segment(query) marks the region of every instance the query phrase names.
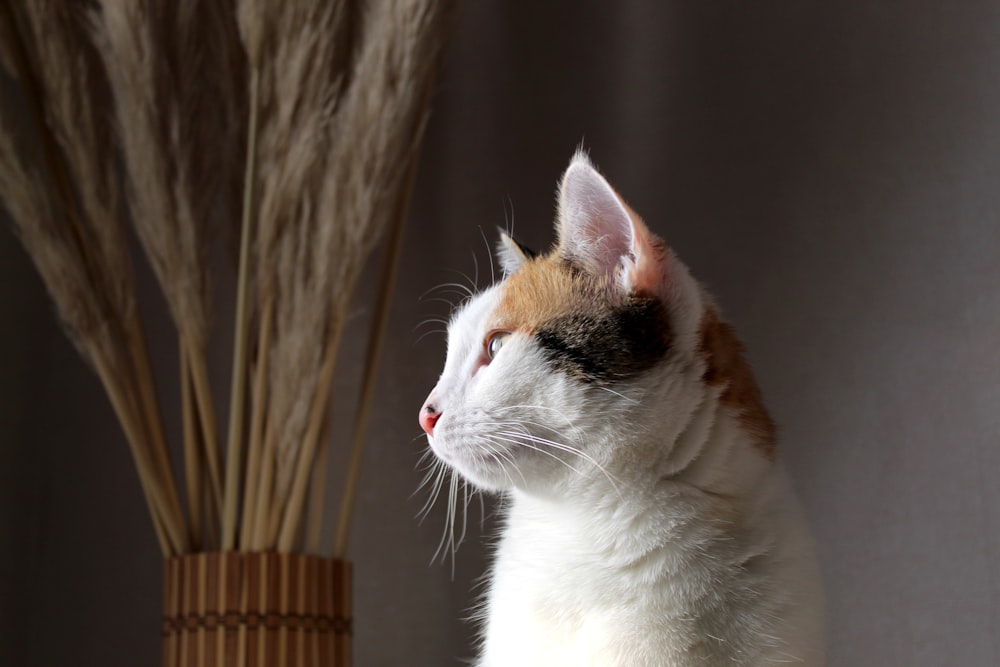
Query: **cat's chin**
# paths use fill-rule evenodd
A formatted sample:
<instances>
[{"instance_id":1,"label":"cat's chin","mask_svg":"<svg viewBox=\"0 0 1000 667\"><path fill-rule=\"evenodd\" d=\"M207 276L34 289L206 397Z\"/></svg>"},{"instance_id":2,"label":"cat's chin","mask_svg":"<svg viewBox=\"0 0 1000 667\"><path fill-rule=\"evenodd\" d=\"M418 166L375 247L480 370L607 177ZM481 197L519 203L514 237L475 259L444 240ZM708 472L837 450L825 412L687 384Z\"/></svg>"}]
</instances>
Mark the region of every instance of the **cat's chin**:
<instances>
[{"instance_id":1,"label":"cat's chin","mask_svg":"<svg viewBox=\"0 0 1000 667\"><path fill-rule=\"evenodd\" d=\"M472 472L466 469L461 469L452 465L452 469L473 486L482 491L490 493L500 493L507 490L511 487L510 483L502 473L490 474L490 471Z\"/></svg>"},{"instance_id":2,"label":"cat's chin","mask_svg":"<svg viewBox=\"0 0 1000 667\"><path fill-rule=\"evenodd\" d=\"M431 440L431 447L437 457L456 473L474 486L484 491L499 492L509 489L511 485L510 473L506 471L501 463L492 458L482 456L467 448L459 448L455 449L444 447L438 442Z\"/></svg>"}]
</instances>

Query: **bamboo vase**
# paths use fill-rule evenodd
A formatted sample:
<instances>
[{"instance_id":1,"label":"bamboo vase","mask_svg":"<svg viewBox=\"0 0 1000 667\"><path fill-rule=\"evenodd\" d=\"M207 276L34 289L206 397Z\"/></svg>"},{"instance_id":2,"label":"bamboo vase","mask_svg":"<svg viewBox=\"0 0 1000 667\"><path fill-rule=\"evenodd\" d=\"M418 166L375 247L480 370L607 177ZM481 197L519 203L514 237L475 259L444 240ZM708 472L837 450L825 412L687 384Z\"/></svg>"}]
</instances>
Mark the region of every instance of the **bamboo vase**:
<instances>
[{"instance_id":1,"label":"bamboo vase","mask_svg":"<svg viewBox=\"0 0 1000 667\"><path fill-rule=\"evenodd\" d=\"M296 554L269 552L226 552L222 553L197 553L166 559L164 567L163 667L348 667L351 663L351 564L347 561Z\"/></svg>"}]
</instances>

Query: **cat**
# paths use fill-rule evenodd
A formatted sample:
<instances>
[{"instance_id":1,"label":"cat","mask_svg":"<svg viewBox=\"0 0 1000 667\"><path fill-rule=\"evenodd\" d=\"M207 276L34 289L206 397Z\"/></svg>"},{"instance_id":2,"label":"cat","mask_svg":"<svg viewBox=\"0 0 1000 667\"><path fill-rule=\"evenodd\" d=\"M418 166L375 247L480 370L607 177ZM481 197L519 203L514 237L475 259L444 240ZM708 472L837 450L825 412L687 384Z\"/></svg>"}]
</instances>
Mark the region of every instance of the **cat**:
<instances>
[{"instance_id":1,"label":"cat","mask_svg":"<svg viewBox=\"0 0 1000 667\"><path fill-rule=\"evenodd\" d=\"M775 457L775 430L731 326L681 262L604 179L583 152L576 153L558 188L557 245L550 253L537 256L503 233L497 254L504 271L502 280L469 299L450 319L444 372L418 413L434 455L477 488L504 495L505 514L482 611L484 618L478 667L824 665L821 584L812 542L785 472Z\"/></svg>"}]
</instances>

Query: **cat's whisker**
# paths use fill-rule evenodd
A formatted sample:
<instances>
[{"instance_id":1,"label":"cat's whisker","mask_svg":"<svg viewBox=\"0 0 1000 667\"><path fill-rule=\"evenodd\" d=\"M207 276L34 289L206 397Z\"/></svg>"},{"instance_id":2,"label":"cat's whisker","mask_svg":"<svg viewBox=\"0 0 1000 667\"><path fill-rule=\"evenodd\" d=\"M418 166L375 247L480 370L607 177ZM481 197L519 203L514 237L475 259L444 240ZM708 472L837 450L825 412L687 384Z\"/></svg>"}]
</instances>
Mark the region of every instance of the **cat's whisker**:
<instances>
[{"instance_id":1,"label":"cat's whisker","mask_svg":"<svg viewBox=\"0 0 1000 667\"><path fill-rule=\"evenodd\" d=\"M427 500L418 512L416 516L418 520L418 525L422 525L429 515L431 510L437 502L437 500L444 485L444 480L448 472L442 469L437 472Z\"/></svg>"},{"instance_id":2,"label":"cat's whisker","mask_svg":"<svg viewBox=\"0 0 1000 667\"><path fill-rule=\"evenodd\" d=\"M494 259L490 245L485 232L481 225L479 226L479 230L487 250L487 256L490 262L490 269L491 285L496 282Z\"/></svg>"},{"instance_id":3,"label":"cat's whisker","mask_svg":"<svg viewBox=\"0 0 1000 667\"><path fill-rule=\"evenodd\" d=\"M519 432L502 432L501 435L524 440L539 445L544 445L552 448L578 457L594 466L597 470L603 474L617 494L618 488L617 480L598 462L592 457L576 447L548 439L539 437L524 431ZM546 451L539 448L538 451Z\"/></svg>"},{"instance_id":4,"label":"cat's whisker","mask_svg":"<svg viewBox=\"0 0 1000 667\"><path fill-rule=\"evenodd\" d=\"M478 499L480 508L480 531L483 531L485 528L485 505L484 494L480 492L479 488L473 488L473 497Z\"/></svg>"},{"instance_id":5,"label":"cat's whisker","mask_svg":"<svg viewBox=\"0 0 1000 667\"><path fill-rule=\"evenodd\" d=\"M454 500L457 487L457 477L452 473L449 483L449 493L447 502L444 529L439 543L435 551L435 558L440 564L444 564L450 543L453 539L454 523Z\"/></svg>"},{"instance_id":6,"label":"cat's whisker","mask_svg":"<svg viewBox=\"0 0 1000 667\"><path fill-rule=\"evenodd\" d=\"M498 450L493 442L488 437L484 438L478 443L486 449L485 453L502 467L505 465L505 462L513 463L513 460L509 453L502 450Z\"/></svg>"},{"instance_id":7,"label":"cat's whisker","mask_svg":"<svg viewBox=\"0 0 1000 667\"><path fill-rule=\"evenodd\" d=\"M434 497L434 488L439 484L435 481L441 474L437 467L428 471L422 479L418 487L414 492L410 494L410 498L412 498L430 484L433 482L435 483L430 487L427 498L416 515L421 521L426 517L426 513L433 503Z\"/></svg>"},{"instance_id":8,"label":"cat's whisker","mask_svg":"<svg viewBox=\"0 0 1000 667\"><path fill-rule=\"evenodd\" d=\"M562 440L567 440L567 434L547 424L532 421L523 419L515 420L495 420L492 424L493 427L510 427L516 429L519 434L540 440L545 441L546 444L550 444L564 448L569 448L583 455L582 451L572 446L560 441L549 440L533 434L527 427L534 426L549 431ZM578 435L582 432L571 424L572 433Z\"/></svg>"},{"instance_id":9,"label":"cat's whisker","mask_svg":"<svg viewBox=\"0 0 1000 667\"><path fill-rule=\"evenodd\" d=\"M455 557L458 546L455 535L455 526L457 518L458 502L458 487L459 483L464 483L464 479L457 475L451 475L452 482L449 491L449 510L448 514L449 522L449 538L448 549L450 553L451 561L451 576L454 580L455 566ZM442 564L445 556L442 552Z\"/></svg>"},{"instance_id":10,"label":"cat's whisker","mask_svg":"<svg viewBox=\"0 0 1000 667\"><path fill-rule=\"evenodd\" d=\"M574 472L579 473L580 471L567 461L559 457L554 453L536 445L530 441L526 441L518 438L521 434L511 433L505 433L503 434L493 434L495 438L503 442L525 447L546 455L554 459Z\"/></svg>"},{"instance_id":11,"label":"cat's whisker","mask_svg":"<svg viewBox=\"0 0 1000 667\"><path fill-rule=\"evenodd\" d=\"M458 548L464 539L465 531L465 523L464 504L460 504L459 499L459 493L461 489L464 492L466 485L465 479L459 475L452 476L456 480L452 514L451 539L449 548L451 560L451 569L452 577L454 577L455 562L455 558ZM458 515L460 508L463 512L462 519L462 530L458 537L456 537L456 526L459 519Z\"/></svg>"},{"instance_id":12,"label":"cat's whisker","mask_svg":"<svg viewBox=\"0 0 1000 667\"><path fill-rule=\"evenodd\" d=\"M634 405L638 405L641 403L641 399L633 398L627 396L621 393L604 386L599 386L598 388L609 393L614 395L622 399L628 403Z\"/></svg>"},{"instance_id":13,"label":"cat's whisker","mask_svg":"<svg viewBox=\"0 0 1000 667\"><path fill-rule=\"evenodd\" d=\"M450 473L447 468L443 463L437 467L437 473L430 491L428 498L417 515L420 524L427 518L431 509L436 503L444 483L444 477Z\"/></svg>"},{"instance_id":14,"label":"cat's whisker","mask_svg":"<svg viewBox=\"0 0 1000 667\"><path fill-rule=\"evenodd\" d=\"M442 295L450 295L458 298L457 301L459 304L464 303L475 297L469 294L469 288L457 284L455 287L440 291Z\"/></svg>"},{"instance_id":15,"label":"cat's whisker","mask_svg":"<svg viewBox=\"0 0 1000 667\"><path fill-rule=\"evenodd\" d=\"M422 293L417 299L423 301L427 296L436 291L443 290L450 287L453 292L470 298L474 296L476 292L475 285L470 286L463 283L453 282L446 282L434 286ZM467 276L459 272L462 276L468 280Z\"/></svg>"},{"instance_id":16,"label":"cat's whisker","mask_svg":"<svg viewBox=\"0 0 1000 667\"><path fill-rule=\"evenodd\" d=\"M578 448L545 438L538 437L524 431L514 431L512 432L501 432L500 435L516 438L536 444L543 445L577 456L583 460L599 468L601 468L597 461Z\"/></svg>"},{"instance_id":17,"label":"cat's whisker","mask_svg":"<svg viewBox=\"0 0 1000 667\"><path fill-rule=\"evenodd\" d=\"M491 437L486 437L484 443L493 459L497 461L507 480L510 486L514 486L514 482L504 461L508 462L521 477L522 483L526 483L523 473L517 465L512 455L503 449L497 450L498 443L492 441Z\"/></svg>"},{"instance_id":18,"label":"cat's whisker","mask_svg":"<svg viewBox=\"0 0 1000 667\"><path fill-rule=\"evenodd\" d=\"M485 525L485 504L477 489L468 484L466 480L453 472L447 464L435 457L432 450L428 449L422 456L418 466L429 458L432 463L413 495L430 484L428 497L417 514L420 524L426 519L445 486L447 476L448 498L445 513L445 522L441 537L431 559L432 563L436 561L442 563L450 556L453 577L457 551L468 535L468 507L478 494L480 503L480 526ZM483 448L485 455L494 460L509 480L508 466L517 467L509 453L497 448L494 443L484 440L479 443ZM461 503L459 497L460 490L462 495Z\"/></svg>"},{"instance_id":19,"label":"cat's whisker","mask_svg":"<svg viewBox=\"0 0 1000 667\"><path fill-rule=\"evenodd\" d=\"M453 288L455 292L470 297L474 296L476 292L475 282L468 285L463 283L451 282L440 284L438 288Z\"/></svg>"},{"instance_id":20,"label":"cat's whisker","mask_svg":"<svg viewBox=\"0 0 1000 667\"><path fill-rule=\"evenodd\" d=\"M423 488L430 480L443 464L428 450L423 454L415 467L418 470L426 470L425 474L423 478L415 491L411 494L411 498Z\"/></svg>"},{"instance_id":21,"label":"cat's whisker","mask_svg":"<svg viewBox=\"0 0 1000 667\"><path fill-rule=\"evenodd\" d=\"M511 424L521 428L525 426L534 426L550 432L561 438L565 439L567 435L560 430L548 424L524 419L521 419L515 422L501 422L499 423ZM571 423L567 425L570 429L569 433L579 437L582 436L582 431Z\"/></svg>"},{"instance_id":22,"label":"cat's whisker","mask_svg":"<svg viewBox=\"0 0 1000 667\"><path fill-rule=\"evenodd\" d=\"M443 303L447 305L450 309L454 309L458 306L453 302L453 300L442 297L431 297L426 299L426 302L432 302ZM467 296L462 298L468 298Z\"/></svg>"},{"instance_id":23,"label":"cat's whisker","mask_svg":"<svg viewBox=\"0 0 1000 667\"><path fill-rule=\"evenodd\" d=\"M553 413L562 420L571 431L576 434L581 434L582 432L575 424L572 419L566 416L564 412L556 408L549 406L526 404L511 404L513 405L497 406L490 410L490 417L495 412L501 412L510 410L519 412L532 411L548 411ZM559 432L554 428L546 424L525 421L522 418L521 423L530 423L554 432Z\"/></svg>"},{"instance_id":24,"label":"cat's whisker","mask_svg":"<svg viewBox=\"0 0 1000 667\"><path fill-rule=\"evenodd\" d=\"M427 331L421 335L413 342L413 346L415 346L419 343L425 338L436 333L441 334L447 336L447 331L439 329L435 329Z\"/></svg>"},{"instance_id":25,"label":"cat's whisker","mask_svg":"<svg viewBox=\"0 0 1000 667\"><path fill-rule=\"evenodd\" d=\"M475 295L478 291L478 284L477 280L470 277L466 274L455 269L448 268L447 271L458 274L460 276L466 281L468 282L468 286L462 284L461 286L470 290L470 297Z\"/></svg>"},{"instance_id":26,"label":"cat's whisker","mask_svg":"<svg viewBox=\"0 0 1000 667\"><path fill-rule=\"evenodd\" d=\"M430 324L438 324L447 327L448 321L444 319L440 318L435 318L427 318L423 320L413 327L414 332L421 327L426 326Z\"/></svg>"},{"instance_id":27,"label":"cat's whisker","mask_svg":"<svg viewBox=\"0 0 1000 667\"><path fill-rule=\"evenodd\" d=\"M461 481L464 499L464 502L462 508L462 527L460 535L456 544L453 544L453 559L459 545L463 543L467 534L467 526L468 508L470 500L470 494L469 485L463 478Z\"/></svg>"},{"instance_id":28,"label":"cat's whisker","mask_svg":"<svg viewBox=\"0 0 1000 667\"><path fill-rule=\"evenodd\" d=\"M507 196L504 204L505 230L508 236L513 237L514 217L514 207L512 198L508 195ZM509 216L508 214L507 205L509 205Z\"/></svg>"},{"instance_id":29,"label":"cat's whisker","mask_svg":"<svg viewBox=\"0 0 1000 667\"><path fill-rule=\"evenodd\" d=\"M423 450L415 466L415 469L420 470L433 470L439 462L434 455L432 450L428 449ZM412 440L416 440L421 436L418 436Z\"/></svg>"},{"instance_id":30,"label":"cat's whisker","mask_svg":"<svg viewBox=\"0 0 1000 667\"><path fill-rule=\"evenodd\" d=\"M436 468L432 468L426 472L424 476L421 480L416 489L410 494L409 498L413 498L416 494L423 490L425 486L427 486L435 476L436 472Z\"/></svg>"},{"instance_id":31,"label":"cat's whisker","mask_svg":"<svg viewBox=\"0 0 1000 667\"><path fill-rule=\"evenodd\" d=\"M446 512L445 523L441 538L431 560L432 563L439 560L438 558L439 554L441 557L439 562L443 565L445 556L445 550L448 544L449 535L453 532L453 520L454 498L457 487L457 477L452 473L449 483L449 498L446 507Z\"/></svg>"},{"instance_id":32,"label":"cat's whisker","mask_svg":"<svg viewBox=\"0 0 1000 667\"><path fill-rule=\"evenodd\" d=\"M426 472L415 490L410 494L409 499L411 499L427 486L436 476L439 478L446 467L445 464L435 457L431 450L427 449L423 453L415 466L415 470L422 470ZM427 510L434 501L434 497L430 497L425 503L418 516L425 515ZM432 487L431 494L433 496L434 492ZM439 480L437 484L441 484Z\"/></svg>"}]
</instances>

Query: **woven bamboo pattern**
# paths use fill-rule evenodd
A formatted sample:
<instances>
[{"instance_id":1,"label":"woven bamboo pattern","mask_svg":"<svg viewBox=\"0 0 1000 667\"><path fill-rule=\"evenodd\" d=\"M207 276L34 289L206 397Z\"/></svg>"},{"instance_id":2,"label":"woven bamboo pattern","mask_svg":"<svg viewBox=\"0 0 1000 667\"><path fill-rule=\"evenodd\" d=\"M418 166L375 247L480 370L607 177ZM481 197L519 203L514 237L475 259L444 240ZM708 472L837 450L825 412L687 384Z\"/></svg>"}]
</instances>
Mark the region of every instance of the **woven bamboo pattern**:
<instances>
[{"instance_id":1,"label":"woven bamboo pattern","mask_svg":"<svg viewBox=\"0 0 1000 667\"><path fill-rule=\"evenodd\" d=\"M163 667L348 667L351 663L351 565L348 561L296 554L269 552L194 553L164 561Z\"/></svg>"}]
</instances>

